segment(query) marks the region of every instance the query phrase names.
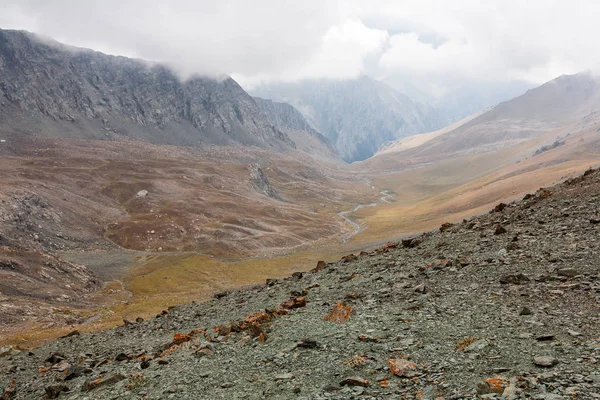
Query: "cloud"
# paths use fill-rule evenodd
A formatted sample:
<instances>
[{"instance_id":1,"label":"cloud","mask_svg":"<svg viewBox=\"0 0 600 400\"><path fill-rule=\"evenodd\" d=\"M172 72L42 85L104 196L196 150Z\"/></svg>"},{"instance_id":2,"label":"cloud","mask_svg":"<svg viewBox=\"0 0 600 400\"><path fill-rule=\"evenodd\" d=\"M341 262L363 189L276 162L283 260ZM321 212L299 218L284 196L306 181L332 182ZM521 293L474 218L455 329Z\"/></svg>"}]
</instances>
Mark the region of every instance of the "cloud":
<instances>
[{"instance_id":1,"label":"cloud","mask_svg":"<svg viewBox=\"0 0 600 400\"><path fill-rule=\"evenodd\" d=\"M292 81L304 79L334 79L338 80L355 78L365 72L365 62L370 55L381 53L389 38L387 31L378 29L372 29L365 26L362 22L352 19L347 19L341 23L330 27L324 35L313 53L303 62L291 65L277 76L270 76L264 73L256 75L237 74L233 77L247 86L275 80Z\"/></svg>"},{"instance_id":2,"label":"cloud","mask_svg":"<svg viewBox=\"0 0 600 400\"><path fill-rule=\"evenodd\" d=\"M211 75L230 74L249 84L265 81L323 78L345 79L365 73L380 77L400 76L441 86L460 80L524 80L539 83L564 73L574 73L585 69L600 70L600 56L596 42L600 32L596 19L600 12L600 3L583 0L512 0L483 2L475 0L431 0L411 1L379 0L375 3L364 0L254 0L170 0L105 0L99 3L76 0L0 0L0 27L30 30L73 45L93 48L101 51L169 63L184 75L199 73Z\"/></svg>"}]
</instances>

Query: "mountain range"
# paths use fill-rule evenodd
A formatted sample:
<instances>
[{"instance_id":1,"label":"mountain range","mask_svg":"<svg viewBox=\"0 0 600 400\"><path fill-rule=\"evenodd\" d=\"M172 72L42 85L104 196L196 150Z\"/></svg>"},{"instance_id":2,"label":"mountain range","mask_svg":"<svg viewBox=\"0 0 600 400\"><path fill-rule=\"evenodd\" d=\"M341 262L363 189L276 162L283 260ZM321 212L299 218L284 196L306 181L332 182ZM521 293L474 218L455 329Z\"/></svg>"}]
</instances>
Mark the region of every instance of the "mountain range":
<instances>
[{"instance_id":1,"label":"mountain range","mask_svg":"<svg viewBox=\"0 0 600 400\"><path fill-rule=\"evenodd\" d=\"M279 83L260 86L251 90L253 95L291 104L303 114L314 129L321 133L330 140L339 156L347 162L363 160L375 154L382 144L402 137L430 131L443 127L447 122L434 108L413 101L407 96L378 81L363 75L360 79L339 81L310 80L294 83Z\"/></svg>"},{"instance_id":2,"label":"mountain range","mask_svg":"<svg viewBox=\"0 0 600 400\"><path fill-rule=\"evenodd\" d=\"M253 99L231 78L216 79L196 77L183 81L165 66L151 64L143 61L107 55L89 50L75 48L35 36L27 32L0 30L0 131L9 136L17 133L49 137L69 137L93 139L103 139L113 134L152 143L191 146L222 145L249 145L278 150L292 149L296 146L289 137L271 124Z\"/></svg>"}]
</instances>

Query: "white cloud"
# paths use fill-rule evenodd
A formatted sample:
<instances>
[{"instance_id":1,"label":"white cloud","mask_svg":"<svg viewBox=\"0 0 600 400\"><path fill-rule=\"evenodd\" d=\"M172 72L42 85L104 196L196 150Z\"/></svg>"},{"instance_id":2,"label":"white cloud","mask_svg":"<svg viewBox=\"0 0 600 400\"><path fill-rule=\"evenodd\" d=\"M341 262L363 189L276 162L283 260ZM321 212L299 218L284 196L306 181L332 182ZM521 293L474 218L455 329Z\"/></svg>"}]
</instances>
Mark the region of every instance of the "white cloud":
<instances>
[{"instance_id":1,"label":"white cloud","mask_svg":"<svg viewBox=\"0 0 600 400\"><path fill-rule=\"evenodd\" d=\"M468 79L491 80L523 79L538 83L564 73L572 73L587 69L600 70L600 53L596 50L600 27L596 20L600 12L600 3L586 0L515 0L493 1L461 0L379 1L355 0L306 0L301 2L289 0L170 0L106 0L99 2L72 0L0 0L0 27L28 29L74 45L99 49L103 51L170 63L184 73L231 74L249 83L265 80L292 80L306 78L348 78L364 73L380 76L400 75L412 79L427 79L431 85L443 86L447 82Z\"/></svg>"},{"instance_id":2,"label":"white cloud","mask_svg":"<svg viewBox=\"0 0 600 400\"><path fill-rule=\"evenodd\" d=\"M385 30L368 28L362 22L352 19L348 19L340 24L331 26L323 36L319 44L312 55L302 62L291 65L276 76L265 74L252 75L240 74L233 75L236 79L246 86L252 86L262 82L276 80L293 81L303 79L351 79L365 73L365 61L371 54L379 54L388 40L388 35Z\"/></svg>"}]
</instances>

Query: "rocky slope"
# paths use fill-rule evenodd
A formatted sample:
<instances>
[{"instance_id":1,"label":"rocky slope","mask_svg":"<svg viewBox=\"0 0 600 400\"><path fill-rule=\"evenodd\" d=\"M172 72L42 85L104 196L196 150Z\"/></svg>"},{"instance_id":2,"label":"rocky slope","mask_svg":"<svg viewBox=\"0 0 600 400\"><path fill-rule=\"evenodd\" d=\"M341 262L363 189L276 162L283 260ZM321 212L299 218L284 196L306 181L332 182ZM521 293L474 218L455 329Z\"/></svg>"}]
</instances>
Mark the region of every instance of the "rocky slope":
<instances>
[{"instance_id":1,"label":"rocky slope","mask_svg":"<svg viewBox=\"0 0 600 400\"><path fill-rule=\"evenodd\" d=\"M456 224L446 223L437 230L327 264L320 261L315 270L242 290L218 294L211 302L174 307L147 321L125 322L125 326L93 334L76 333L32 351L2 350L0 385L5 387L4 398L110 399L114 398L183 399L207 398L354 399L408 398L413 399L587 399L600 398L599 348L600 254L598 247L600 235L600 172L591 169L581 176L526 196L522 201L499 205L489 213Z\"/></svg>"},{"instance_id":2,"label":"rocky slope","mask_svg":"<svg viewBox=\"0 0 600 400\"><path fill-rule=\"evenodd\" d=\"M382 144L402 137L435 130L445 125L447 121L439 116L431 107L416 103L406 96L384 84L364 76L354 80L337 81L315 80L286 84L282 83L262 86L254 89L251 93L257 96L291 104L303 114L314 128L328 138L342 159L349 162L366 159L375 153Z\"/></svg>"},{"instance_id":3,"label":"rocky slope","mask_svg":"<svg viewBox=\"0 0 600 400\"><path fill-rule=\"evenodd\" d=\"M0 30L0 136L9 142L12 137L25 134L46 136L105 139L117 134L154 143L193 146L212 144L224 145L241 144L279 150L294 148L294 142L270 123L252 98L233 79L225 77L221 80L195 77L183 82L167 67L127 58L110 56L89 50L70 47L20 31Z\"/></svg>"},{"instance_id":4,"label":"rocky slope","mask_svg":"<svg viewBox=\"0 0 600 400\"><path fill-rule=\"evenodd\" d=\"M311 127L302 114L292 106L286 103L275 102L271 100L255 97L255 100L262 111L266 114L268 119L275 127L288 135L294 142L297 148L302 151L330 162L338 159L334 149L328 139Z\"/></svg>"},{"instance_id":5,"label":"rocky slope","mask_svg":"<svg viewBox=\"0 0 600 400\"><path fill-rule=\"evenodd\" d=\"M413 140L400 140L387 144L380 152L364 163L386 167L400 163L411 158L413 163L422 165L447 159L485 153L489 154L512 147L516 150L513 154L522 153L523 159L534 155L537 149L578 134L598 129L600 122L600 83L593 75L586 73L558 77L522 95L435 132L429 133ZM587 149L592 153L596 152L597 144ZM412 141L415 145L405 146ZM530 144L536 148L530 149Z\"/></svg>"}]
</instances>

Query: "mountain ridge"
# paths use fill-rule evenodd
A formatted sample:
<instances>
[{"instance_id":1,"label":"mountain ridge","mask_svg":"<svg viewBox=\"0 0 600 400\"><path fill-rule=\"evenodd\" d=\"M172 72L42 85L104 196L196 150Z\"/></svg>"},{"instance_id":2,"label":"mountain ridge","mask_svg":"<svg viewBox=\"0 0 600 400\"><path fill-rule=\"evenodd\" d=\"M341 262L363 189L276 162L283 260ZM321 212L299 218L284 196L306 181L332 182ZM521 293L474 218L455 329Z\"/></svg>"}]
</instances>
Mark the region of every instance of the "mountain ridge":
<instances>
[{"instance_id":1,"label":"mountain ridge","mask_svg":"<svg viewBox=\"0 0 600 400\"><path fill-rule=\"evenodd\" d=\"M194 77L182 82L168 67L123 57L106 55L92 50L75 48L41 39L29 32L0 30L0 98L4 99L0 108L0 130L14 135L19 127L11 126L10 119L26 120L20 126L21 133L59 137L63 134L61 128L66 122L80 125L80 129L71 126L72 134L84 138L103 138L115 134L148 141L153 143L195 146L209 144L228 145L243 144L278 150L292 149L296 146L289 137L269 123L252 98L230 76L219 81L210 78Z\"/></svg>"}]
</instances>

